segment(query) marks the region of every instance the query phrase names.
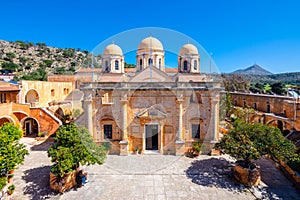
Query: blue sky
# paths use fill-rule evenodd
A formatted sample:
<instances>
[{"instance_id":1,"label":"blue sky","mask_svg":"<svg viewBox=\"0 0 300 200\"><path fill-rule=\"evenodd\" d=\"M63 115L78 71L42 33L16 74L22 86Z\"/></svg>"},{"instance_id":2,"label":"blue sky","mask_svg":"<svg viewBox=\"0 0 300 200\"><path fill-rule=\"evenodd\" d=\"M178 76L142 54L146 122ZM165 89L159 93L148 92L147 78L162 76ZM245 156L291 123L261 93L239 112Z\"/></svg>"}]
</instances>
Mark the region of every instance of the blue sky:
<instances>
[{"instance_id":1,"label":"blue sky","mask_svg":"<svg viewBox=\"0 0 300 200\"><path fill-rule=\"evenodd\" d=\"M212 53L215 62L221 72L229 72L241 68L245 68L255 63L274 73L300 71L300 1L294 0L213 0L165 1L161 0L141 1L102 1L96 0L74 1L65 0L39 1L34 0L16 1L1 1L1 10L0 39L11 41L20 40L38 42L44 42L48 45L60 47L71 47L91 50L100 43L113 35L130 29L142 27L160 27L172 29L186 34L201 44L207 51Z\"/></svg>"}]
</instances>

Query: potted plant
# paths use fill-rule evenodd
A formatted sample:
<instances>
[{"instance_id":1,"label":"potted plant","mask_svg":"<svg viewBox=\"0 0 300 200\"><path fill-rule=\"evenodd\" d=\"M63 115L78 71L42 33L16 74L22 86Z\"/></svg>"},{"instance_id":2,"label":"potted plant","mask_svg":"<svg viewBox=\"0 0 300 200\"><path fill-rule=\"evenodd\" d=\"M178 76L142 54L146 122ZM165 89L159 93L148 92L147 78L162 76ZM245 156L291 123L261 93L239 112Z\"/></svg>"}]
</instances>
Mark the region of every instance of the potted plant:
<instances>
[{"instance_id":1,"label":"potted plant","mask_svg":"<svg viewBox=\"0 0 300 200\"><path fill-rule=\"evenodd\" d=\"M8 174L8 178L7 179L8 183L11 183L13 180L14 174Z\"/></svg>"},{"instance_id":2,"label":"potted plant","mask_svg":"<svg viewBox=\"0 0 300 200\"><path fill-rule=\"evenodd\" d=\"M15 185L13 184L9 186L7 192L9 195L12 195L15 189Z\"/></svg>"},{"instance_id":3,"label":"potted plant","mask_svg":"<svg viewBox=\"0 0 300 200\"><path fill-rule=\"evenodd\" d=\"M258 159L267 154L274 158L279 160L283 160L287 159L294 154L295 147L292 142L288 140L283 136L278 128L270 127L266 125L260 124L251 124L241 121L238 118L233 124L233 128L222 138L220 142L215 145L216 149L228 154L237 159L233 172L234 178L239 182L245 185L251 186L258 185L260 181L260 167L252 161Z\"/></svg>"},{"instance_id":4,"label":"potted plant","mask_svg":"<svg viewBox=\"0 0 300 200\"><path fill-rule=\"evenodd\" d=\"M135 149L134 150L136 155L138 155L139 151L140 151L139 147L135 147Z\"/></svg>"},{"instance_id":5,"label":"potted plant","mask_svg":"<svg viewBox=\"0 0 300 200\"><path fill-rule=\"evenodd\" d=\"M195 156L197 156L203 152L201 150L203 149L201 149L203 144L203 142L197 142L193 143L193 148Z\"/></svg>"},{"instance_id":6,"label":"potted plant","mask_svg":"<svg viewBox=\"0 0 300 200\"><path fill-rule=\"evenodd\" d=\"M75 178L79 163L83 165L99 164L103 164L105 160L107 151L110 146L100 145L101 146L96 145L91 135L85 127L71 123L66 125L61 126L56 133L55 142L48 150L48 156L51 157L51 161L54 163L51 168L50 179L50 187L54 190L61 192L70 189L76 185Z\"/></svg>"}]
</instances>

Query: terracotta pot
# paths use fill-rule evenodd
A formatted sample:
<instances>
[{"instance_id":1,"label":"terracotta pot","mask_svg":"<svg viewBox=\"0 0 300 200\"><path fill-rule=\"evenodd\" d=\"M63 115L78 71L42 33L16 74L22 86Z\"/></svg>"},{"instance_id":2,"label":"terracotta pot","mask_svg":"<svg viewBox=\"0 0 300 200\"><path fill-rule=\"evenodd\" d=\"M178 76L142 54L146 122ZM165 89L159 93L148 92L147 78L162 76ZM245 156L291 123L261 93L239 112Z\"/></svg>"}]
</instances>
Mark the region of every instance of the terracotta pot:
<instances>
[{"instance_id":1,"label":"terracotta pot","mask_svg":"<svg viewBox=\"0 0 300 200\"><path fill-rule=\"evenodd\" d=\"M9 182L7 183L11 183L13 181L13 177L8 177L7 181Z\"/></svg>"},{"instance_id":2,"label":"terracotta pot","mask_svg":"<svg viewBox=\"0 0 300 200\"><path fill-rule=\"evenodd\" d=\"M253 163L250 164L250 168L246 168L242 167L241 162L236 162L235 165L233 173L235 179L239 182L250 187L259 185L261 179L260 172L260 167Z\"/></svg>"},{"instance_id":3,"label":"terracotta pot","mask_svg":"<svg viewBox=\"0 0 300 200\"><path fill-rule=\"evenodd\" d=\"M12 195L14 191L15 190L8 190L7 193L8 195Z\"/></svg>"},{"instance_id":4,"label":"terracotta pot","mask_svg":"<svg viewBox=\"0 0 300 200\"><path fill-rule=\"evenodd\" d=\"M12 170L11 170L7 173L9 174L13 174L14 173L14 169Z\"/></svg>"}]
</instances>

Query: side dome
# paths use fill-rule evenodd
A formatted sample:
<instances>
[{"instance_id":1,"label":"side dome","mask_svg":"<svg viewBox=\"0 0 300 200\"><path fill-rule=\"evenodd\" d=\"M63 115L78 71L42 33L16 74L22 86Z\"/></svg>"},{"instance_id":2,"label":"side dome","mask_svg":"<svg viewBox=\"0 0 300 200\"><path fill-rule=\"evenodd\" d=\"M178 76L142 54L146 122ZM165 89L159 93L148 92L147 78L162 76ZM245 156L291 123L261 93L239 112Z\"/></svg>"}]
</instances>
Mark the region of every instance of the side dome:
<instances>
[{"instance_id":1,"label":"side dome","mask_svg":"<svg viewBox=\"0 0 300 200\"><path fill-rule=\"evenodd\" d=\"M192 44L186 44L180 49L180 53L178 54L183 55L192 55L199 54L198 51L198 49Z\"/></svg>"},{"instance_id":2,"label":"side dome","mask_svg":"<svg viewBox=\"0 0 300 200\"><path fill-rule=\"evenodd\" d=\"M107 46L106 47L104 50L104 55L118 55L123 56L123 54L122 50L119 46L114 44L111 44Z\"/></svg>"},{"instance_id":3,"label":"side dome","mask_svg":"<svg viewBox=\"0 0 300 200\"><path fill-rule=\"evenodd\" d=\"M151 48L154 50L163 50L163 46L161 42L156 38L152 37L148 37L144 39L140 42L138 49L139 50L149 50Z\"/></svg>"}]
</instances>

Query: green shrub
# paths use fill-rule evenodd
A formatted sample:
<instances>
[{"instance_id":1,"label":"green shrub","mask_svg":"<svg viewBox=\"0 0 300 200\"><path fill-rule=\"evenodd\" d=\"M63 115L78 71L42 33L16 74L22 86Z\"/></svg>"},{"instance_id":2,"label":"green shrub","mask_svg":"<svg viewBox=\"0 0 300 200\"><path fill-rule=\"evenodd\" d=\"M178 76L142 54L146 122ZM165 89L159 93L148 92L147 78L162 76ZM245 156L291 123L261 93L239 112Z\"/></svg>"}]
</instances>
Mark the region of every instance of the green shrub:
<instances>
[{"instance_id":1,"label":"green shrub","mask_svg":"<svg viewBox=\"0 0 300 200\"><path fill-rule=\"evenodd\" d=\"M8 189L10 191L14 191L15 189L15 185L13 184L9 186Z\"/></svg>"},{"instance_id":2,"label":"green shrub","mask_svg":"<svg viewBox=\"0 0 300 200\"><path fill-rule=\"evenodd\" d=\"M272 127L266 125L260 124L252 124L243 122L238 119L233 124L234 128L229 131L229 134L224 135L220 142L215 145L216 149L223 151L228 154L237 159L244 159L246 166L249 165L251 160L253 159L255 160L261 158L261 156L267 154L274 158L278 160L286 161L290 159L293 155L295 151L295 147L294 144L283 136L278 128Z\"/></svg>"},{"instance_id":3,"label":"green shrub","mask_svg":"<svg viewBox=\"0 0 300 200\"><path fill-rule=\"evenodd\" d=\"M293 158L292 158L287 162L288 166L290 166L293 170L298 172L300 175L300 158L299 154L295 154Z\"/></svg>"},{"instance_id":4,"label":"green shrub","mask_svg":"<svg viewBox=\"0 0 300 200\"><path fill-rule=\"evenodd\" d=\"M106 147L102 145L100 146L96 145L92 137L86 128L82 126L78 126L73 123L71 123L60 127L56 133L56 137L55 138L56 142L48 150L48 156L51 157L51 161L55 163L54 164L51 169L52 173L60 177L62 177L66 174L74 170L78 167L79 163L83 165L98 164L103 164L106 156L107 151Z\"/></svg>"},{"instance_id":5,"label":"green shrub","mask_svg":"<svg viewBox=\"0 0 300 200\"><path fill-rule=\"evenodd\" d=\"M7 177L0 177L0 190L1 190L6 186L7 182Z\"/></svg>"},{"instance_id":6,"label":"green shrub","mask_svg":"<svg viewBox=\"0 0 300 200\"><path fill-rule=\"evenodd\" d=\"M203 143L204 142L196 142L194 143L193 144L193 149L197 152L199 153L202 149L201 150Z\"/></svg>"},{"instance_id":7,"label":"green shrub","mask_svg":"<svg viewBox=\"0 0 300 200\"><path fill-rule=\"evenodd\" d=\"M19 144L19 140L22 136L22 131L17 127L10 123L4 123L0 128L0 177L6 176L8 172L9 171L14 169L17 165L22 163L23 162L25 157L28 153L24 144Z\"/></svg>"}]
</instances>

